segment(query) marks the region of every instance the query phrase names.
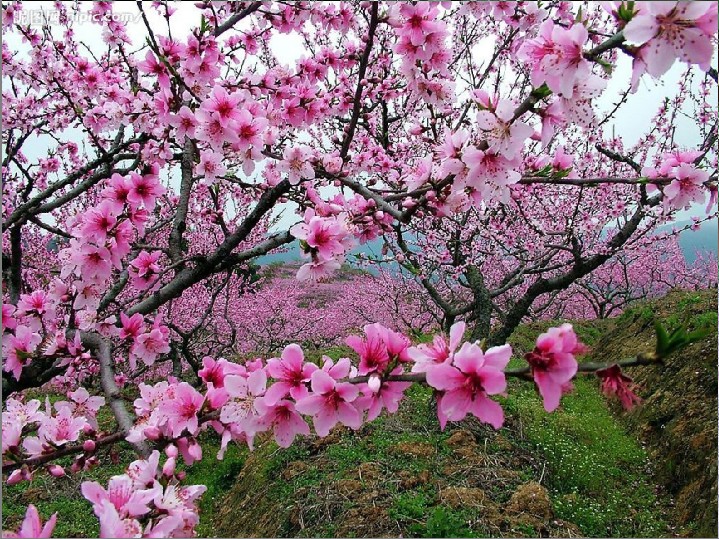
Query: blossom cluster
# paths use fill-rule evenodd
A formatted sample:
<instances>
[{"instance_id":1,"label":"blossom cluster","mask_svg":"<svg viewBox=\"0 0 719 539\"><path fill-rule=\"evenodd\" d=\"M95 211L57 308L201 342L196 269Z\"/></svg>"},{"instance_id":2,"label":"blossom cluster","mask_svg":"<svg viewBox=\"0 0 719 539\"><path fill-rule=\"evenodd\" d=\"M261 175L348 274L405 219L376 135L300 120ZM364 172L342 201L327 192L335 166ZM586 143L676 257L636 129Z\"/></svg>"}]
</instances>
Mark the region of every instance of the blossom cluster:
<instances>
[{"instance_id":1,"label":"blossom cluster","mask_svg":"<svg viewBox=\"0 0 719 539\"><path fill-rule=\"evenodd\" d=\"M94 481L84 481L81 486L82 495L92 503L94 512L100 521L100 537L110 538L133 537L192 537L199 518L196 501L205 492L207 487L203 485L180 486L179 482L185 475L181 472L175 472L175 457L169 456L160 468L160 452L156 450L146 459L136 460L130 464L124 474L115 476L110 479L106 488ZM165 451L171 456L173 451Z\"/></svg>"},{"instance_id":2,"label":"blossom cluster","mask_svg":"<svg viewBox=\"0 0 719 539\"><path fill-rule=\"evenodd\" d=\"M289 344L278 358L258 359L241 364L222 359L204 358L199 376L205 386L199 389L173 378L153 384L139 384L140 396L133 402L137 418L126 439L132 443L149 442L164 448L167 459L160 467L160 452L156 450L147 458L130 463L125 474L112 477L106 487L91 481L82 483L82 490L100 521L101 537L189 536L199 520L195 502L206 487L179 485L185 474L176 470L180 457L188 466L204 457L197 436L209 427L220 435L222 442L217 458L222 458L229 441L244 442L251 448L258 433L270 432L279 446L288 448L298 436L310 436L309 418L318 436L326 436L338 423L356 430L385 411L395 413L411 383L422 381L435 390L440 425L444 429L448 421L460 421L470 414L498 429L505 423L502 407L493 397L506 395L507 375L530 372L548 412L557 409L562 394L569 391L578 366L575 356L586 351L569 324L551 329L538 337L535 349L525 356L530 368L519 372L506 370L513 350L507 344L483 350L478 342L463 341L465 323L453 324L448 337L438 334L431 343L413 346L407 337L377 323L365 326L363 336L348 336L347 343L360 359L355 367L348 357L335 361L325 356L319 364L307 361L300 346ZM97 416L105 399L91 396L82 388L70 394L71 401L46 402L44 412L38 400L9 399L3 414L3 456L16 460L41 457L86 438L70 472L96 465ZM602 390L608 394L617 394L626 406L637 401L626 378L616 365L597 373L602 379ZM32 470L25 464L10 474L8 484L32 478ZM26 528L45 532L52 529L54 518L42 530L34 512L29 508ZM63 476L66 470L55 464L46 466L52 475ZM37 436L24 434L37 430Z\"/></svg>"},{"instance_id":3,"label":"blossom cluster","mask_svg":"<svg viewBox=\"0 0 719 539\"><path fill-rule=\"evenodd\" d=\"M140 397L134 403L138 419L127 439L133 442L144 440L173 440L188 465L202 458L202 451L196 440L197 435L209 426L223 438L219 458L231 440L245 442L251 447L260 432L272 432L279 446L288 447L298 435L309 435L309 428L302 416L310 418L317 434L325 437L337 423L356 429L379 416L382 410L395 413L415 374L424 374L426 383L437 391L439 419L443 429L448 421L459 421L469 413L499 429L504 419L500 404L489 397L506 393L505 369L512 353L509 344L484 350L475 342L461 342L465 324L460 322L452 327L449 339L438 335L431 344L412 346L409 338L377 323L364 326L364 337L349 336L346 343L357 353L360 362L354 367L348 357L335 361L325 356L320 365L307 361L301 348L295 344L287 345L279 358L257 359L242 365L222 359L205 358L199 374L206 387L204 392L171 378L153 385L140 384ZM585 351L569 323L540 336L535 350L526 356L548 412L554 410L577 370L575 355Z\"/></svg>"},{"instance_id":4,"label":"blossom cluster","mask_svg":"<svg viewBox=\"0 0 719 539\"><path fill-rule=\"evenodd\" d=\"M98 428L96 416L101 407L105 405L105 397L91 396L85 388L81 387L68 393L69 401L60 400L51 405L48 398L43 409L40 400L34 399L25 402L15 398L9 398L5 404L5 409L2 414L2 452L3 458L17 459L21 457L38 457L77 442L81 437L85 438L85 453L72 464L72 472L94 465L97 461L93 454L95 447L93 440L96 436ZM9 474L7 482L11 484L32 478L32 470L22 467ZM65 475L65 470L57 464L50 464L47 468L52 475L59 476ZM34 431L38 435L26 435Z\"/></svg>"},{"instance_id":5,"label":"blossom cluster","mask_svg":"<svg viewBox=\"0 0 719 539\"><path fill-rule=\"evenodd\" d=\"M684 151L666 152L660 156L661 161L658 168L644 167L641 172L650 179L657 178L670 178L671 182L662 188L663 196L663 206L668 211L680 209L688 209L692 203L704 203L707 191L705 184L709 179L709 172L697 167L695 162L702 154L698 151ZM658 188L654 186L654 191Z\"/></svg>"},{"instance_id":6,"label":"blossom cluster","mask_svg":"<svg viewBox=\"0 0 719 539\"><path fill-rule=\"evenodd\" d=\"M346 251L352 246L352 240L343 214L325 216L317 215L314 210L308 209L305 213L303 222L296 224L290 229L290 233L301 242L302 254L307 257L311 258L311 262L303 265L297 273L297 279L315 281L327 275L340 268Z\"/></svg>"}]
</instances>

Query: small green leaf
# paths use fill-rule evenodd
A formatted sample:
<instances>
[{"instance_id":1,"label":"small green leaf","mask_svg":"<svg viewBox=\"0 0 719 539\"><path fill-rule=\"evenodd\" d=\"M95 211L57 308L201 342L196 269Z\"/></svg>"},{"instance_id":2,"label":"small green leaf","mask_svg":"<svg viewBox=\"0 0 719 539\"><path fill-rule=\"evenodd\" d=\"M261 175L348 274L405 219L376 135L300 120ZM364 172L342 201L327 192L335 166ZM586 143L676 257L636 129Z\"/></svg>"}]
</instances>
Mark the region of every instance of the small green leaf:
<instances>
[{"instance_id":1,"label":"small green leaf","mask_svg":"<svg viewBox=\"0 0 719 539\"><path fill-rule=\"evenodd\" d=\"M659 321L655 321L654 325L657 336L657 341L656 352L659 357L663 357L670 344L670 340L666 330Z\"/></svg>"},{"instance_id":2,"label":"small green leaf","mask_svg":"<svg viewBox=\"0 0 719 539\"><path fill-rule=\"evenodd\" d=\"M546 84L547 83L543 83L540 87L536 88L532 91L532 94L539 99L541 99L549 96L553 93L552 92Z\"/></svg>"}]
</instances>

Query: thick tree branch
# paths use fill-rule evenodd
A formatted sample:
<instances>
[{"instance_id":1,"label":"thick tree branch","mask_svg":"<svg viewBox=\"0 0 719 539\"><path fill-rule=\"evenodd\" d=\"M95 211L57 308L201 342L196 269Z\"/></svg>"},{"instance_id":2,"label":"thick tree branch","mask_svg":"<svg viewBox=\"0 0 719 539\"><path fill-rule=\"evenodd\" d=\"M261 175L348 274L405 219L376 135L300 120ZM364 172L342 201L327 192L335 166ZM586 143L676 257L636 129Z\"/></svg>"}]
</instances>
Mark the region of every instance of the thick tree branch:
<instances>
[{"instance_id":1,"label":"thick tree branch","mask_svg":"<svg viewBox=\"0 0 719 539\"><path fill-rule=\"evenodd\" d=\"M109 343L100 334L89 332L81 332L81 343L92 351L100 365L100 378L103 391L121 432L126 436L133 426L134 421L132 416L126 407L119 388L115 381L115 373L113 364L112 349ZM150 453L148 445L144 442L132 443L138 453L146 458Z\"/></svg>"},{"instance_id":2,"label":"thick tree branch","mask_svg":"<svg viewBox=\"0 0 719 539\"><path fill-rule=\"evenodd\" d=\"M245 240L263 217L274 207L276 202L289 190L290 184L288 180L284 180L263 194L251 212L237 228L214 252L197 263L194 267L185 269L177 273L172 280L148 297L131 307L126 313L130 316L136 313L148 314L172 299L180 296L184 291L208 276L222 270L224 261L231 256L233 251L241 242Z\"/></svg>"},{"instance_id":3,"label":"thick tree branch","mask_svg":"<svg viewBox=\"0 0 719 539\"><path fill-rule=\"evenodd\" d=\"M340 153L341 158L345 160L348 154L350 146L354 136L359 118L362 101L363 83L365 76L374 39L375 32L378 22L378 2L372 2L370 9L370 18L365 47L360 62L358 72L358 81L354 97L352 114L350 120L342 145Z\"/></svg>"}]
</instances>

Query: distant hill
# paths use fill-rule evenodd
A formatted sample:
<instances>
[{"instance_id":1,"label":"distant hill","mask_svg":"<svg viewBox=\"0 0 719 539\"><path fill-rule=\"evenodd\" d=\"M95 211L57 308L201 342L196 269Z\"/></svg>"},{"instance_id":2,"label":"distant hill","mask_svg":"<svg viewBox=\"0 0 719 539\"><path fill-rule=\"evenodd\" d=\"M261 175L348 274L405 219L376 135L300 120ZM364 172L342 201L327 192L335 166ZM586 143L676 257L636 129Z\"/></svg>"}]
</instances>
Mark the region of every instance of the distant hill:
<instances>
[{"instance_id":1,"label":"distant hill","mask_svg":"<svg viewBox=\"0 0 719 539\"><path fill-rule=\"evenodd\" d=\"M697 251L708 251L717 256L718 252L718 233L717 220L713 220L703 224L699 230L687 230L680 233L679 243L687 260L690 264L695 260ZM294 242L285 252L269 254L257 260L259 264L268 264L280 262L294 262L302 260L298 242ZM380 256L382 248L382 240L381 238L356 247L351 251L350 255L361 253L369 255ZM692 221L683 221L660 227L659 231L669 231L673 228L678 228L689 225ZM352 261L351 255L347 260Z\"/></svg>"},{"instance_id":2,"label":"distant hill","mask_svg":"<svg viewBox=\"0 0 719 539\"><path fill-rule=\"evenodd\" d=\"M273 253L262 257L258 259L257 263L263 265L281 262L289 263L303 260L299 247L299 242L293 242L285 252ZM348 261L352 261L352 255L356 255L360 253L367 255L380 256L383 243L380 238L362 245L357 246L349 252Z\"/></svg>"},{"instance_id":3,"label":"distant hill","mask_svg":"<svg viewBox=\"0 0 719 539\"><path fill-rule=\"evenodd\" d=\"M689 264L695 260L697 251L708 251L713 253L717 257L718 249L718 224L716 219L703 224L698 231L688 230L681 233L679 239L680 245ZM677 223L677 226L683 226L690 223L687 222Z\"/></svg>"}]
</instances>

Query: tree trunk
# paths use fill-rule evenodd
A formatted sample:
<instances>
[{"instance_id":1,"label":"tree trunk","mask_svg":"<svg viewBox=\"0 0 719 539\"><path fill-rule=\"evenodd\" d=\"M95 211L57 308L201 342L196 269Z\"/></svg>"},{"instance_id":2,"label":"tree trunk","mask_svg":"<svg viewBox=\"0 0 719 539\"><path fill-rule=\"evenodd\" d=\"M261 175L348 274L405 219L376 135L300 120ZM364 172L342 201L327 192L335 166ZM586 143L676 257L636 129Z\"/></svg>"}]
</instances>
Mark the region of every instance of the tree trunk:
<instances>
[{"instance_id":1,"label":"tree trunk","mask_svg":"<svg viewBox=\"0 0 719 539\"><path fill-rule=\"evenodd\" d=\"M469 265L466 270L465 274L473 296L473 308L470 317L473 321L470 338L473 341L484 339L488 337L491 329L491 323L492 305L489 291L485 285L483 275L475 265Z\"/></svg>"}]
</instances>

